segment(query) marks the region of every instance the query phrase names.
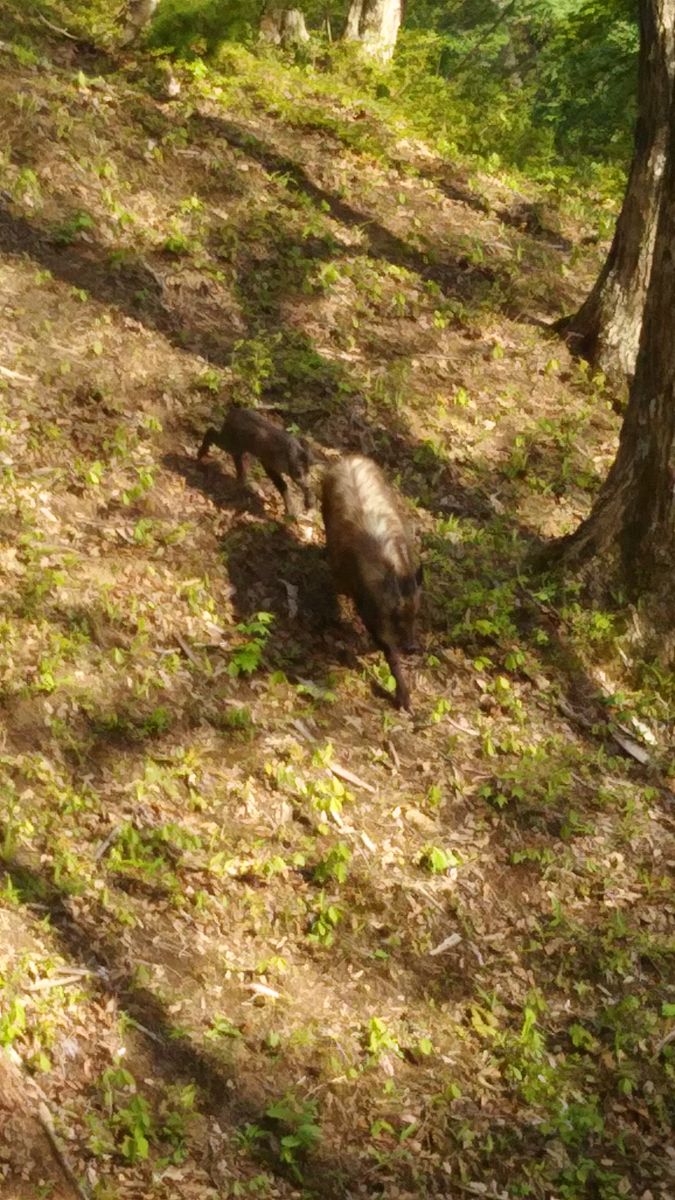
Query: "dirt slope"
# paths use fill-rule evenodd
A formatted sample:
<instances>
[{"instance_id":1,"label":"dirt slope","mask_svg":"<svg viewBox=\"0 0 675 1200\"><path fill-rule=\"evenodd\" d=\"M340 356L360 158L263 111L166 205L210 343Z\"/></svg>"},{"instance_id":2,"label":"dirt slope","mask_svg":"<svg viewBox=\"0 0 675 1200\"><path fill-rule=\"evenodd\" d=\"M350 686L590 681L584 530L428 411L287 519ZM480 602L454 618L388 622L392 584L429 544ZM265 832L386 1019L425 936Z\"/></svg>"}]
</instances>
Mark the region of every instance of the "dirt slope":
<instances>
[{"instance_id":1,"label":"dirt slope","mask_svg":"<svg viewBox=\"0 0 675 1200\"><path fill-rule=\"evenodd\" d=\"M582 516L614 452L617 422L601 384L569 359L545 324L578 299L598 265L580 254L581 224L523 230L523 199L500 181L435 159L424 147L381 126L372 112L306 96L307 122L278 114L297 77L241 55L231 75L183 74L181 100L165 103L151 63L82 59L53 40L30 61L3 48L0 99L3 192L0 201L0 517L3 842L0 1041L18 1053L26 1081L26 1122L35 1121L38 1082L74 1170L96 1197L337 1196L668 1196L667 1091L673 1068L667 1021L672 799L667 787L674 688L648 664L631 663L631 622L580 604L573 589L535 587L522 572L526 550ZM319 515L289 523L268 481L257 496L239 493L229 461L194 462L200 433L232 396L268 407L327 451L364 450L383 464L410 502L427 567L424 651L413 670L415 717L396 714L381 691L387 674L353 621L336 625ZM61 1195L62 1174L47 1153L27 1161L10 1126L0 1130L1 1195ZM649 747L647 766L621 754L608 717Z\"/></svg>"}]
</instances>

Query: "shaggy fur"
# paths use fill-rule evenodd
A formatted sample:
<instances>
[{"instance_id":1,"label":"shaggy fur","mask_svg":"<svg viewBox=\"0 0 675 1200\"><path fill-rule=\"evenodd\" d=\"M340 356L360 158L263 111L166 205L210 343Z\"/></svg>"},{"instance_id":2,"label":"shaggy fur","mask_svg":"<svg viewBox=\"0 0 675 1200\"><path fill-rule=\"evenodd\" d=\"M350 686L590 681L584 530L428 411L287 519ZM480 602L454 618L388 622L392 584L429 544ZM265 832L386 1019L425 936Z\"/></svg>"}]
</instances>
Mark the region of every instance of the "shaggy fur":
<instances>
[{"instance_id":1,"label":"shaggy fur","mask_svg":"<svg viewBox=\"0 0 675 1200\"><path fill-rule=\"evenodd\" d=\"M384 653L396 682L396 702L401 707L410 708L410 694L401 663L401 654L415 649L415 624L421 601L422 573L417 561L412 537L397 497L374 462L362 456L351 456L341 460L324 474L322 489L322 508L328 552L337 592L352 597L359 614L375 643Z\"/></svg>"}]
</instances>

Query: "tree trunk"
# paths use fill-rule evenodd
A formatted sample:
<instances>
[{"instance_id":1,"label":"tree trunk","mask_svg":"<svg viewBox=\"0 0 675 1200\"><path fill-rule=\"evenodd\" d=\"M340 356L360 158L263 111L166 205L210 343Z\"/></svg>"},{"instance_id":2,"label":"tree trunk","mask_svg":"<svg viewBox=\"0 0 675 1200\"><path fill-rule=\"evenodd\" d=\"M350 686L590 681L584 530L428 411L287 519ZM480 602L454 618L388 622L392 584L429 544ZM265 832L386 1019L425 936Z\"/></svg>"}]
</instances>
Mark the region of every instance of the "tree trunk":
<instances>
[{"instance_id":1,"label":"tree trunk","mask_svg":"<svg viewBox=\"0 0 675 1200\"><path fill-rule=\"evenodd\" d=\"M288 46L306 42L311 39L306 27L304 13L297 9L270 8L265 9L260 21L259 33L260 39L276 45L281 44Z\"/></svg>"},{"instance_id":2,"label":"tree trunk","mask_svg":"<svg viewBox=\"0 0 675 1200\"><path fill-rule=\"evenodd\" d=\"M351 0L350 6L348 12L343 36L343 40L358 41L361 35L361 22L364 0Z\"/></svg>"},{"instance_id":3,"label":"tree trunk","mask_svg":"<svg viewBox=\"0 0 675 1200\"><path fill-rule=\"evenodd\" d=\"M121 41L121 46L127 46L137 40L143 30L150 22L158 6L159 0L128 0L125 13L125 26Z\"/></svg>"},{"instance_id":4,"label":"tree trunk","mask_svg":"<svg viewBox=\"0 0 675 1200\"><path fill-rule=\"evenodd\" d=\"M284 12L281 33L281 38L283 46L289 46L307 42L311 39L307 30L304 15L302 11L298 9L289 9Z\"/></svg>"},{"instance_id":5,"label":"tree trunk","mask_svg":"<svg viewBox=\"0 0 675 1200\"><path fill-rule=\"evenodd\" d=\"M523 85L520 73L518 58L510 28L506 27L506 41L500 57L509 77L509 81L513 87L521 89ZM494 0L494 6L498 14L498 23L502 24L512 7L510 0Z\"/></svg>"},{"instance_id":6,"label":"tree trunk","mask_svg":"<svg viewBox=\"0 0 675 1200\"><path fill-rule=\"evenodd\" d=\"M588 519L561 547L564 558L580 560L616 545L620 551L625 577L634 592L657 592L662 584L666 585L672 617L672 577L675 555L675 89L671 88L667 139L663 144L663 162L659 209L656 215L653 259L644 312L640 345L617 457Z\"/></svg>"},{"instance_id":7,"label":"tree trunk","mask_svg":"<svg viewBox=\"0 0 675 1200\"><path fill-rule=\"evenodd\" d=\"M359 41L365 53L384 61L389 61L393 55L402 18L402 0L351 0L343 36L345 40Z\"/></svg>"},{"instance_id":8,"label":"tree trunk","mask_svg":"<svg viewBox=\"0 0 675 1200\"><path fill-rule=\"evenodd\" d=\"M666 143L668 138L668 112L675 71L675 0L640 0L640 46L637 119L633 159L623 204L608 257L595 285L579 311L558 323L558 329L575 349L615 381L632 378L639 346L645 299L651 273L658 211L663 179Z\"/></svg>"},{"instance_id":9,"label":"tree trunk","mask_svg":"<svg viewBox=\"0 0 675 1200\"><path fill-rule=\"evenodd\" d=\"M259 31L259 36L260 40L276 45L280 44L284 14L282 9L270 8L266 7L263 12L260 20Z\"/></svg>"}]
</instances>

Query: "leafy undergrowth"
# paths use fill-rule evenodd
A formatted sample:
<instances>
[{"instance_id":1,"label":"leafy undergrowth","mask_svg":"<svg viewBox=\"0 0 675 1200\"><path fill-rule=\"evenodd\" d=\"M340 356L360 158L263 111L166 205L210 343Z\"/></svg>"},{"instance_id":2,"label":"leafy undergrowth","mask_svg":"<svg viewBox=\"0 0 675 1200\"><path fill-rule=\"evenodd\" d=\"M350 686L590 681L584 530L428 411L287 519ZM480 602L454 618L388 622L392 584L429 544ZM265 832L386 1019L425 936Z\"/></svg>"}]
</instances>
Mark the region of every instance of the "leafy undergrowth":
<instances>
[{"instance_id":1,"label":"leafy undergrowth","mask_svg":"<svg viewBox=\"0 0 675 1200\"><path fill-rule=\"evenodd\" d=\"M35 1118L42 1095L76 1172L95 1197L363 1196L664 1197L669 1194L668 1090L672 1088L669 975L673 682L635 655L638 615L590 608L571 584L537 582L526 573L527 550L582 517L613 455L618 424L601 380L571 361L546 324L580 297L599 261L579 244L590 227L563 214L555 232L523 216L525 202L501 179L473 176L376 122L354 101L317 96L304 127L291 112L295 74L232 51L227 75L181 67L181 99L165 104L155 65L138 59L115 64L54 40L2 51L1 325L2 861L0 1041L23 1082L23 1105L0 1086L0 1162L8 1198L66 1195ZM270 484L243 495L222 455L201 467L193 459L200 434L231 396L271 408L327 451L364 450L380 461L411 503L427 567L423 651L412 669L415 717L396 714L385 697L392 680L352 621L336 624L318 514L289 523Z\"/></svg>"}]
</instances>

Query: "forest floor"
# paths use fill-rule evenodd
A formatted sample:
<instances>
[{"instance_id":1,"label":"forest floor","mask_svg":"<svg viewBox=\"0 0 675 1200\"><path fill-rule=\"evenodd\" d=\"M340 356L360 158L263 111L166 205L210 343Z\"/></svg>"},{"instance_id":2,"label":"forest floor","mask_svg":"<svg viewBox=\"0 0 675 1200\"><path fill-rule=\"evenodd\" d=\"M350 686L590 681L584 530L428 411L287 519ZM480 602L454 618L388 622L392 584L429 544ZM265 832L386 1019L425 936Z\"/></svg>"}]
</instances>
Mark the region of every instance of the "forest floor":
<instances>
[{"instance_id":1,"label":"forest floor","mask_svg":"<svg viewBox=\"0 0 675 1200\"><path fill-rule=\"evenodd\" d=\"M517 1197L667 1200L675 1185L668 1133L673 1080L672 991L673 681L638 655L639 613L598 607L571 582L539 581L527 571L527 553L540 542L572 528L587 511L615 451L619 421L603 382L570 357L548 325L584 296L607 245L592 245L594 202L552 214L525 185L444 160L382 119L370 99L329 98L310 75L233 50L223 73L180 69L181 98L164 102L159 67L139 57L116 62L45 33L32 49L4 41L0 82L0 540L1 604L0 1197L16 1200L77 1195L49 1144L49 1124L84 1193L104 1200L236 1197ZM197 465L199 436L231 397L265 406L328 452L363 451L376 458L410 503L427 575L421 653L411 669L414 715L396 713L386 696L389 672L348 614L336 625L319 513L288 521L269 482L244 495L224 454Z\"/></svg>"}]
</instances>

